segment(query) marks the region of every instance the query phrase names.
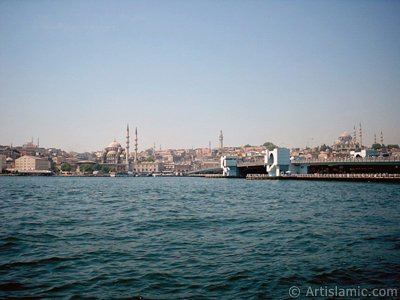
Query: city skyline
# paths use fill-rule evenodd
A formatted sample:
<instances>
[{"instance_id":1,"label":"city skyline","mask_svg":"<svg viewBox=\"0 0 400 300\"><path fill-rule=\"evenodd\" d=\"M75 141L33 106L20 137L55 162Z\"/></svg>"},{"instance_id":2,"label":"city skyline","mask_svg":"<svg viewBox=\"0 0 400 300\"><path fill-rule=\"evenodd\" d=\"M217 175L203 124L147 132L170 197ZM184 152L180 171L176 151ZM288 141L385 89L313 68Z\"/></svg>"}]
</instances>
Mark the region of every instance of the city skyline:
<instances>
[{"instance_id":1,"label":"city skyline","mask_svg":"<svg viewBox=\"0 0 400 300\"><path fill-rule=\"evenodd\" d=\"M142 152L152 149L156 151L187 149L212 149L250 147L262 147L264 143L258 144L228 145L224 145L224 140L223 131L221 130L218 138L218 142L214 144L210 141L208 142L208 146L191 147L187 148L181 147L173 147L163 148L155 143L150 147L139 149L138 138L138 130L135 126L133 140L134 142L133 146L135 151L130 151L128 152L135 156L136 151ZM287 147L293 149L312 148L324 145L329 146L333 146L340 138L348 136L356 143L360 143L364 147L370 147L374 144L389 145L400 145L385 142L384 138L384 134L382 131L378 134L374 134L372 144L364 143L364 135L362 132L362 126L360 122L359 127L354 126L353 131L352 132L346 131L342 132L332 143L312 144L313 139L307 141L307 145L303 146L299 146ZM11 143L10 145L4 144L0 144L0 145L4 146L19 147L29 145L44 148L52 148L66 150L56 145L46 146L44 147L39 143L40 139L38 136L35 140L33 136L31 138L23 143L16 145ZM126 128L129 132L125 132L126 144L122 143L122 141L115 137L109 142L117 142L121 145L127 145L127 147L122 147L129 149L130 142L129 141L132 136L129 136L130 127L128 123ZM104 150L105 146L101 149L93 149L82 151L81 152L96 152ZM79 152L72 149L66 151ZM286 147L283 145L275 145L279 147ZM274 141L265 141L269 143Z\"/></svg>"},{"instance_id":2,"label":"city skyline","mask_svg":"<svg viewBox=\"0 0 400 300\"><path fill-rule=\"evenodd\" d=\"M220 129L224 134L224 146L260 145L268 141L284 147L301 147L325 144L331 145L343 131L350 133L361 121L363 128L363 144L372 145L375 135L383 131L386 144L400 144L398 114L400 110L400 19L400 1L363 1L341 2L305 1L300 4L283 1L188 2L180 1L53 2L49 1L19 2L3 0L0 4L0 101L2 115L0 119L0 145L21 145L32 137L40 137L40 145L82 152L100 150L115 138L123 145L126 123L138 128L139 149L145 149L160 145L164 148L208 148L210 140L213 148L218 147Z\"/></svg>"}]
</instances>

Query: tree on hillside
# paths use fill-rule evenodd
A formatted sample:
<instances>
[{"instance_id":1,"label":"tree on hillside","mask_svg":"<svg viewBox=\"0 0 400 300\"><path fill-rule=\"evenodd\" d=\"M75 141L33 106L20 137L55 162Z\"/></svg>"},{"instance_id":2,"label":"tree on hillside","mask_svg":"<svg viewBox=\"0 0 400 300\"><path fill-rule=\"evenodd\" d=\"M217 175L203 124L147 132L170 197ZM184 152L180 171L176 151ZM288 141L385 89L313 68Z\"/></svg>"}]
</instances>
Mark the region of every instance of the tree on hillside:
<instances>
[{"instance_id":1,"label":"tree on hillside","mask_svg":"<svg viewBox=\"0 0 400 300\"><path fill-rule=\"evenodd\" d=\"M106 165L102 165L101 167L101 171L104 173L109 173L111 169L110 167Z\"/></svg>"},{"instance_id":2,"label":"tree on hillside","mask_svg":"<svg viewBox=\"0 0 400 300\"><path fill-rule=\"evenodd\" d=\"M381 149L382 147L382 145L378 143L373 143L375 144L372 144L371 148L375 150Z\"/></svg>"},{"instance_id":3,"label":"tree on hillside","mask_svg":"<svg viewBox=\"0 0 400 300\"><path fill-rule=\"evenodd\" d=\"M82 164L80 167L80 171L86 173L92 173L94 170L94 166L91 164Z\"/></svg>"},{"instance_id":4,"label":"tree on hillside","mask_svg":"<svg viewBox=\"0 0 400 300\"><path fill-rule=\"evenodd\" d=\"M319 147L319 151L324 151L324 152L328 151L332 151L332 148L329 146L325 144L324 144L320 146Z\"/></svg>"},{"instance_id":5,"label":"tree on hillside","mask_svg":"<svg viewBox=\"0 0 400 300\"><path fill-rule=\"evenodd\" d=\"M53 162L51 165L51 171L54 173L58 174L60 171Z\"/></svg>"},{"instance_id":6,"label":"tree on hillside","mask_svg":"<svg viewBox=\"0 0 400 300\"><path fill-rule=\"evenodd\" d=\"M326 151L327 147L326 144L324 144L319 147L319 151Z\"/></svg>"},{"instance_id":7,"label":"tree on hillside","mask_svg":"<svg viewBox=\"0 0 400 300\"><path fill-rule=\"evenodd\" d=\"M68 163L63 163L61 166L61 171L66 172L70 172L72 168L70 164Z\"/></svg>"},{"instance_id":8,"label":"tree on hillside","mask_svg":"<svg viewBox=\"0 0 400 300\"><path fill-rule=\"evenodd\" d=\"M266 142L262 145L267 148L267 150L273 151L271 150L273 150L277 147L274 143L270 142Z\"/></svg>"}]
</instances>

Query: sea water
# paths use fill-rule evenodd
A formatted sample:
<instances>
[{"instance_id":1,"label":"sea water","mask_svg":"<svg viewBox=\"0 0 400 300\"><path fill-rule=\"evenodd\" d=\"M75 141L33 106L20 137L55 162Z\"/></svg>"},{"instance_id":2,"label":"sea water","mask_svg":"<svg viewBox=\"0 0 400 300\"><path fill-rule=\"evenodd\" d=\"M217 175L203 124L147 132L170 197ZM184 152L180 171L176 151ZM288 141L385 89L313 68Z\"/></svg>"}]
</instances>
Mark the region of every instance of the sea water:
<instances>
[{"instance_id":1,"label":"sea water","mask_svg":"<svg viewBox=\"0 0 400 300\"><path fill-rule=\"evenodd\" d=\"M288 299L290 287L298 287L303 297L309 288L331 287L350 288L400 288L400 186L396 184L304 181L257 181L193 178L133 178L0 177L0 297L79 298L91 297L105 299L120 298L165 299Z\"/></svg>"}]
</instances>

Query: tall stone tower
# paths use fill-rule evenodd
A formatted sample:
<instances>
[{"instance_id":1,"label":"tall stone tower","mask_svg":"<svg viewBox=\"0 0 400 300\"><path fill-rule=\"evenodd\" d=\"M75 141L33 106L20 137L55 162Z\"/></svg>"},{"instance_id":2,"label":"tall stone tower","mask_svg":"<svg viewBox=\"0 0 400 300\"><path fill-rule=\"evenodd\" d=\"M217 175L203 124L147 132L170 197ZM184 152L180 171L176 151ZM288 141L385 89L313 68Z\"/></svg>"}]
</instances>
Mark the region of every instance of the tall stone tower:
<instances>
[{"instance_id":1,"label":"tall stone tower","mask_svg":"<svg viewBox=\"0 0 400 300\"><path fill-rule=\"evenodd\" d=\"M223 148L223 140L224 136L223 138L223 133L221 129L219 139L221 151Z\"/></svg>"}]
</instances>

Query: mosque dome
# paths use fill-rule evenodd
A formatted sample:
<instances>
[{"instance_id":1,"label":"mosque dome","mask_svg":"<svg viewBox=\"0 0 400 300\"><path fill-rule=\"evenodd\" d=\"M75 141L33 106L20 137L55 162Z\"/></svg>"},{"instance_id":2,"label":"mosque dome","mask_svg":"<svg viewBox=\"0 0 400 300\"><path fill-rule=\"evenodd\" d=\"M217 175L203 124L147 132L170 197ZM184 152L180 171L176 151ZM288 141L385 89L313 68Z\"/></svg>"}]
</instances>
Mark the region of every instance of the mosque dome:
<instances>
[{"instance_id":1,"label":"mosque dome","mask_svg":"<svg viewBox=\"0 0 400 300\"><path fill-rule=\"evenodd\" d=\"M114 164L121 165L126 164L127 158L126 160L127 156L126 151L119 142L118 143L114 137L114 140L106 146L100 155L101 163L108 164ZM127 143L129 143L129 129L127 126Z\"/></svg>"},{"instance_id":2,"label":"mosque dome","mask_svg":"<svg viewBox=\"0 0 400 300\"><path fill-rule=\"evenodd\" d=\"M121 146L121 144L117 142L116 141L115 139L114 141L109 144L107 148L120 148Z\"/></svg>"},{"instance_id":3,"label":"mosque dome","mask_svg":"<svg viewBox=\"0 0 400 300\"><path fill-rule=\"evenodd\" d=\"M340 136L341 137L346 137L350 136L347 132L343 132Z\"/></svg>"}]
</instances>

